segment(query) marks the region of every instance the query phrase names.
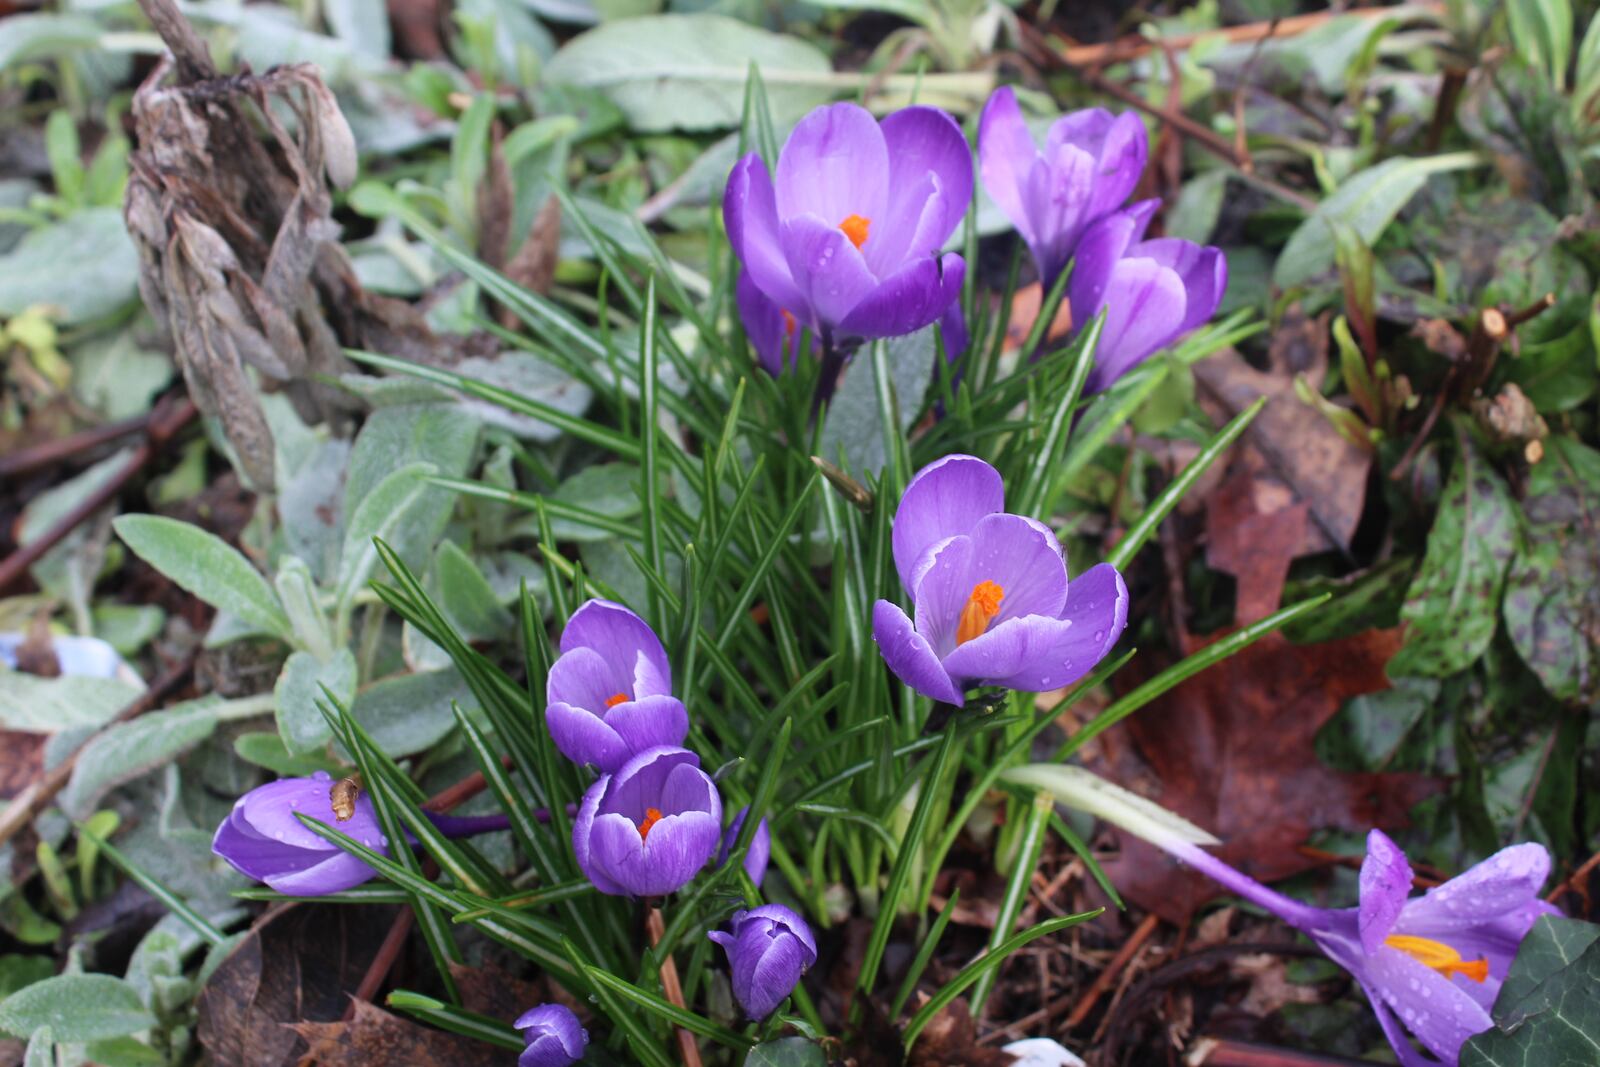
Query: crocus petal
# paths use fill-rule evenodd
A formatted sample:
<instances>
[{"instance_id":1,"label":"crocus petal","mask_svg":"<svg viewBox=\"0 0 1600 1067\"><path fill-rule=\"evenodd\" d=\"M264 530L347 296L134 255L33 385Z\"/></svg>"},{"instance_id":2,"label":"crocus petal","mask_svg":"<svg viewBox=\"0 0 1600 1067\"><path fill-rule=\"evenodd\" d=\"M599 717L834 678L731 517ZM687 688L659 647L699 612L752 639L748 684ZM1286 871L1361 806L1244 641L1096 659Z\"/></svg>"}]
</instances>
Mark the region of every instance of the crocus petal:
<instances>
[{"instance_id":1,"label":"crocus petal","mask_svg":"<svg viewBox=\"0 0 1600 1067\"><path fill-rule=\"evenodd\" d=\"M721 838L721 810L719 801L711 811L691 811L665 816L652 827L643 848L643 865L652 877L651 889L640 891L638 895L655 895L673 892L694 878L708 863L715 853Z\"/></svg>"},{"instance_id":2,"label":"crocus petal","mask_svg":"<svg viewBox=\"0 0 1600 1067\"><path fill-rule=\"evenodd\" d=\"M771 946L755 958L748 977L738 984L746 991L740 1002L751 1019L761 1019L771 1014L793 990L805 970L804 953L797 940L791 937L777 937L772 940Z\"/></svg>"},{"instance_id":3,"label":"crocus petal","mask_svg":"<svg viewBox=\"0 0 1600 1067\"><path fill-rule=\"evenodd\" d=\"M967 576L967 594L980 582L991 581L1002 587L1003 597L992 627L1014 618L1036 615L1059 617L1066 600L1068 589L1066 566L1060 542L1051 530L1036 520L1024 516L1002 513L987 516L980 520L970 535L973 548Z\"/></svg>"},{"instance_id":4,"label":"crocus petal","mask_svg":"<svg viewBox=\"0 0 1600 1067\"><path fill-rule=\"evenodd\" d=\"M614 771L626 761L633 751L620 734L601 717L585 709L560 701L547 704L546 721L552 740L562 755L578 764L592 764L605 772Z\"/></svg>"},{"instance_id":5,"label":"crocus petal","mask_svg":"<svg viewBox=\"0 0 1600 1067\"><path fill-rule=\"evenodd\" d=\"M375 877L376 872L360 859L347 853L341 852L310 867L296 871L271 875L262 879L267 886L277 892L294 896L319 896L355 887Z\"/></svg>"},{"instance_id":6,"label":"crocus petal","mask_svg":"<svg viewBox=\"0 0 1600 1067\"><path fill-rule=\"evenodd\" d=\"M1365 981L1360 984L1378 1020L1402 1067L1440 1067L1439 1062L1417 1052L1411 1044L1403 1027L1380 993Z\"/></svg>"},{"instance_id":7,"label":"crocus petal","mask_svg":"<svg viewBox=\"0 0 1600 1067\"><path fill-rule=\"evenodd\" d=\"M585 793L574 821L571 840L577 864L582 872L600 892L610 895L628 895L628 890L613 880L597 861L591 846L600 801L604 796L611 776L603 776L592 784Z\"/></svg>"},{"instance_id":8,"label":"crocus petal","mask_svg":"<svg viewBox=\"0 0 1600 1067\"><path fill-rule=\"evenodd\" d=\"M970 342L970 334L962 309L961 304L959 300L953 302L938 322L947 362L955 363L965 354ZM958 378L951 385L958 384Z\"/></svg>"},{"instance_id":9,"label":"crocus petal","mask_svg":"<svg viewBox=\"0 0 1600 1067\"><path fill-rule=\"evenodd\" d=\"M1524 908L1538 897L1538 892L1550 873L1549 853L1539 844L1523 844L1506 848L1407 904L1403 916L1405 929L1452 930L1490 921Z\"/></svg>"},{"instance_id":10,"label":"crocus petal","mask_svg":"<svg viewBox=\"0 0 1600 1067\"><path fill-rule=\"evenodd\" d=\"M1033 229L1040 237L1030 246L1044 286L1052 285L1072 255L1088 223L1096 176L1096 161L1093 156L1070 145L1059 145L1047 151L1045 159L1028 174L1024 186L1025 205L1031 216Z\"/></svg>"},{"instance_id":11,"label":"crocus petal","mask_svg":"<svg viewBox=\"0 0 1600 1067\"><path fill-rule=\"evenodd\" d=\"M1021 691L1043 692L1071 684L1095 665L1087 656L1074 656L1072 623L1053 617L1034 615L1011 619L993 627L985 634L962 645L944 659L946 672L965 683L1001 685Z\"/></svg>"},{"instance_id":12,"label":"crocus petal","mask_svg":"<svg viewBox=\"0 0 1600 1067\"><path fill-rule=\"evenodd\" d=\"M943 216L943 198L935 174L925 173L908 178L904 186L897 187L883 219L875 225L868 240L860 247L864 260L874 278L887 278L898 272L909 259L929 257L938 252L947 235L938 236Z\"/></svg>"},{"instance_id":13,"label":"crocus petal","mask_svg":"<svg viewBox=\"0 0 1600 1067\"><path fill-rule=\"evenodd\" d=\"M558 657L548 673L546 685L547 700L552 703L564 703L596 713L604 709L609 698L620 692L628 699L633 698L632 671L621 672L597 650L585 647L573 647Z\"/></svg>"},{"instance_id":14,"label":"crocus petal","mask_svg":"<svg viewBox=\"0 0 1600 1067\"><path fill-rule=\"evenodd\" d=\"M672 814L697 811L715 813L720 827L721 806L720 797L710 778L695 764L681 763L673 766L660 788L656 806L665 813Z\"/></svg>"},{"instance_id":15,"label":"crocus petal","mask_svg":"<svg viewBox=\"0 0 1600 1067\"><path fill-rule=\"evenodd\" d=\"M1122 204L1132 192L1142 175L1148 156L1148 136L1142 120L1132 110L1115 116L1103 109L1087 109L1063 116L1053 124L1047 136L1046 147L1047 157L1059 146L1069 144L1091 155L1095 160L1093 191L1084 222L1091 222Z\"/></svg>"},{"instance_id":16,"label":"crocus petal","mask_svg":"<svg viewBox=\"0 0 1600 1067\"><path fill-rule=\"evenodd\" d=\"M757 286L748 270L741 270L736 285L736 304L744 330L763 368L776 378L794 362L794 346L798 344L798 335L791 335L782 309Z\"/></svg>"},{"instance_id":17,"label":"crocus petal","mask_svg":"<svg viewBox=\"0 0 1600 1067\"><path fill-rule=\"evenodd\" d=\"M791 274L782 249L774 189L766 165L757 153L751 153L738 162L731 173L724 194L724 219L731 245L758 288L779 306L806 317L803 298Z\"/></svg>"},{"instance_id":18,"label":"crocus petal","mask_svg":"<svg viewBox=\"0 0 1600 1067\"><path fill-rule=\"evenodd\" d=\"M670 688L670 664L660 640L645 621L622 604L600 599L590 599L572 614L562 634L560 646L563 655L579 647L592 649L605 659L618 678L629 679L635 677L637 656L642 652L655 667L655 674Z\"/></svg>"},{"instance_id":19,"label":"crocus petal","mask_svg":"<svg viewBox=\"0 0 1600 1067\"><path fill-rule=\"evenodd\" d=\"M840 103L814 109L795 126L780 152L775 183L778 218L787 221L804 214L815 215L833 228L853 214L872 220L882 218L887 201L890 162L883 132L869 111L854 103Z\"/></svg>"},{"instance_id":20,"label":"crocus petal","mask_svg":"<svg viewBox=\"0 0 1600 1067\"><path fill-rule=\"evenodd\" d=\"M768 903L749 910L743 914L749 918L769 920L782 926L785 931L795 936L802 944L805 954L805 963L807 967L813 965L819 956L814 936L808 924L795 912L786 906Z\"/></svg>"},{"instance_id":21,"label":"crocus petal","mask_svg":"<svg viewBox=\"0 0 1600 1067\"><path fill-rule=\"evenodd\" d=\"M247 824L230 816L220 824L213 838L213 852L247 877L261 882L276 875L307 868L327 858L329 851L306 849L264 838L250 831Z\"/></svg>"},{"instance_id":22,"label":"crocus petal","mask_svg":"<svg viewBox=\"0 0 1600 1067\"><path fill-rule=\"evenodd\" d=\"M986 462L970 455L952 454L928 464L913 477L902 496L893 520L892 547L896 566L903 585L909 592L914 588L913 571L924 553L937 543L953 536L968 534L984 516L1002 511L1004 506L1004 483L998 472Z\"/></svg>"},{"instance_id":23,"label":"crocus petal","mask_svg":"<svg viewBox=\"0 0 1600 1067\"><path fill-rule=\"evenodd\" d=\"M1077 245L1073 271L1068 286L1074 329L1081 330L1098 312L1104 304L1114 268L1132 246L1139 240L1159 205L1159 200L1151 199L1134 204L1099 221L1086 231Z\"/></svg>"},{"instance_id":24,"label":"crocus petal","mask_svg":"<svg viewBox=\"0 0 1600 1067\"><path fill-rule=\"evenodd\" d=\"M757 889L762 885L770 859L771 835L768 820L763 817L751 838L743 864L743 868ZM747 805L738 812L723 834L716 861L719 867L726 863L736 843L749 812Z\"/></svg>"},{"instance_id":25,"label":"crocus petal","mask_svg":"<svg viewBox=\"0 0 1600 1067\"><path fill-rule=\"evenodd\" d=\"M870 339L900 336L916 331L938 319L959 297L966 265L959 254L949 253L938 258L928 257L914 259L863 296L839 323L840 337Z\"/></svg>"},{"instance_id":26,"label":"crocus petal","mask_svg":"<svg viewBox=\"0 0 1600 1067\"><path fill-rule=\"evenodd\" d=\"M1451 980L1397 949L1384 946L1367 957L1367 980L1427 1050L1451 1065L1457 1061L1461 1047L1468 1038L1491 1027L1494 1023L1486 1009Z\"/></svg>"},{"instance_id":27,"label":"crocus petal","mask_svg":"<svg viewBox=\"0 0 1600 1067\"><path fill-rule=\"evenodd\" d=\"M964 217L972 200L973 176L971 150L957 123L945 111L925 106L912 106L893 112L882 121L881 130L889 158L889 189L899 191L909 189L924 173L935 176L937 212L924 236L910 245L906 254L913 256L931 254L943 245Z\"/></svg>"},{"instance_id":28,"label":"crocus petal","mask_svg":"<svg viewBox=\"0 0 1600 1067\"><path fill-rule=\"evenodd\" d=\"M654 747L681 745L688 733L689 723L686 707L677 698L667 695L656 695L622 703L607 710L604 716L605 724L616 733L625 746L629 755Z\"/></svg>"},{"instance_id":29,"label":"crocus petal","mask_svg":"<svg viewBox=\"0 0 1600 1067\"><path fill-rule=\"evenodd\" d=\"M904 684L937 701L958 705L963 702L963 694L956 686L925 638L918 634L910 618L896 605L884 599L874 604L873 621L874 638L887 665Z\"/></svg>"},{"instance_id":30,"label":"crocus petal","mask_svg":"<svg viewBox=\"0 0 1600 1067\"><path fill-rule=\"evenodd\" d=\"M1413 881L1413 873L1402 850L1381 831L1374 829L1368 835L1366 855L1360 871L1359 884L1359 928L1362 947L1369 954L1376 952L1393 929L1409 897Z\"/></svg>"},{"instance_id":31,"label":"crocus petal","mask_svg":"<svg viewBox=\"0 0 1600 1067\"><path fill-rule=\"evenodd\" d=\"M1209 320L1219 305L1227 284L1226 260L1219 248L1199 246L1192 242L1175 238L1160 238L1139 243L1129 252L1132 256L1151 259L1175 272L1183 283L1187 296L1185 317L1177 332L1181 335L1197 328Z\"/></svg>"},{"instance_id":32,"label":"crocus petal","mask_svg":"<svg viewBox=\"0 0 1600 1067\"><path fill-rule=\"evenodd\" d=\"M1040 156L1024 119L1012 88L1005 86L996 90L985 105L979 124L979 164L984 187L1024 239L1032 246L1039 236L1034 231L1023 199L1027 176Z\"/></svg>"},{"instance_id":33,"label":"crocus petal","mask_svg":"<svg viewBox=\"0 0 1600 1067\"><path fill-rule=\"evenodd\" d=\"M1123 259L1113 269L1106 300L1107 318L1095 355L1096 365L1089 383L1093 390L1106 388L1133 367L1175 338L1185 316L1186 292L1177 274L1149 259Z\"/></svg>"},{"instance_id":34,"label":"crocus petal","mask_svg":"<svg viewBox=\"0 0 1600 1067\"><path fill-rule=\"evenodd\" d=\"M783 225L784 246L791 271L815 319L809 325L818 330L838 327L852 310L878 283L869 270L861 252L837 226L829 224L818 216L809 214L786 219Z\"/></svg>"},{"instance_id":35,"label":"crocus petal","mask_svg":"<svg viewBox=\"0 0 1600 1067\"><path fill-rule=\"evenodd\" d=\"M943 659L956 647L960 617L973 590L973 582L970 577L974 543L969 536L957 536L940 543L927 552L918 567L912 592L914 607L913 619L917 633L925 639L935 655Z\"/></svg>"}]
</instances>

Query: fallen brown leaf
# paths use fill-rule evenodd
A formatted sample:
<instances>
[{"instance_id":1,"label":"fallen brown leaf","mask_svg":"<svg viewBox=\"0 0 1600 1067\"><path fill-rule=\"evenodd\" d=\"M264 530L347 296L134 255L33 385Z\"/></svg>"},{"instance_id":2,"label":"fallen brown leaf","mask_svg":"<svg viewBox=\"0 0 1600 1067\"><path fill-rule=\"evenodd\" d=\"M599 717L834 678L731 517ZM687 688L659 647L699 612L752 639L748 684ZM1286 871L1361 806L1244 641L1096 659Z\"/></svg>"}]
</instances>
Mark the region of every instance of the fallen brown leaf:
<instances>
[{"instance_id":1,"label":"fallen brown leaf","mask_svg":"<svg viewBox=\"0 0 1600 1067\"><path fill-rule=\"evenodd\" d=\"M274 1067L296 1063L309 1046L289 1024L339 1021L392 922L392 908L299 904L266 913L262 920L216 970L202 990L198 1002L198 1036L210 1064ZM367 1063L404 1063L408 1060L376 1058Z\"/></svg>"},{"instance_id":2,"label":"fallen brown leaf","mask_svg":"<svg viewBox=\"0 0 1600 1067\"><path fill-rule=\"evenodd\" d=\"M1239 477L1227 506L1208 515L1208 540L1223 544L1220 556L1212 549L1211 565L1245 580L1248 573L1264 567L1275 574L1299 556L1331 550L1347 551L1364 507L1371 453L1348 441L1326 418L1295 396L1295 377L1301 374L1313 388L1326 376L1329 341L1326 318L1309 319L1292 308L1273 337L1266 371L1257 370L1234 351L1221 352L1194 366L1202 401L1218 421L1235 416L1263 395L1269 400L1234 452L1225 485ZM1259 577L1235 620L1243 624L1272 611L1279 598ZM1228 530L1228 520L1249 520L1252 530ZM1304 522L1292 514L1273 519L1273 513L1303 508ZM1270 546L1252 543L1268 533L1274 541Z\"/></svg>"},{"instance_id":3,"label":"fallen brown leaf","mask_svg":"<svg viewBox=\"0 0 1600 1067\"><path fill-rule=\"evenodd\" d=\"M504 1067L511 1057L506 1051L474 1039L426 1027L387 1012L367 1002L354 1001L354 1015L350 1021L296 1023L290 1028L309 1045L305 1059L323 1067L372 1067L376 1065L404 1065L408 1067Z\"/></svg>"},{"instance_id":4,"label":"fallen brown leaf","mask_svg":"<svg viewBox=\"0 0 1600 1067\"><path fill-rule=\"evenodd\" d=\"M1313 831L1330 827L1355 832L1406 825L1410 808L1439 789L1439 780L1417 774L1340 772L1323 765L1313 748L1316 734L1348 698L1388 688L1384 665L1402 644L1398 630L1369 631L1335 642L1297 646L1275 633L1179 685L1122 726L1145 765L1129 757L1124 746L1106 747L1121 754L1108 771L1122 782L1153 779L1161 784L1155 800L1222 839L1216 855L1251 876L1268 883L1317 866L1317 861L1297 851ZM1112 881L1124 895L1176 924L1222 891L1215 883L1180 866L1153 847L1123 835L1121 855L1105 865Z\"/></svg>"}]
</instances>

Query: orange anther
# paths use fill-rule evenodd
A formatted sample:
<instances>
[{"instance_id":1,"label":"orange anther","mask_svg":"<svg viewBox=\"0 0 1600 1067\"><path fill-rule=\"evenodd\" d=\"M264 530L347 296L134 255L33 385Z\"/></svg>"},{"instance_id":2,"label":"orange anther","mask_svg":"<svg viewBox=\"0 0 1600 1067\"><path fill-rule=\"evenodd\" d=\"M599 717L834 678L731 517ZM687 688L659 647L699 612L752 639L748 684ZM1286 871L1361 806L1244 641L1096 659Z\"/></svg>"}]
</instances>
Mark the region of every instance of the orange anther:
<instances>
[{"instance_id":1,"label":"orange anther","mask_svg":"<svg viewBox=\"0 0 1600 1067\"><path fill-rule=\"evenodd\" d=\"M663 818L663 813L657 808L651 807L646 810L646 817L638 826L642 843L647 840L650 831L656 823Z\"/></svg>"},{"instance_id":2,"label":"orange anther","mask_svg":"<svg viewBox=\"0 0 1600 1067\"><path fill-rule=\"evenodd\" d=\"M850 214L838 226L859 250L868 239L871 220L858 214Z\"/></svg>"},{"instance_id":3,"label":"orange anther","mask_svg":"<svg viewBox=\"0 0 1600 1067\"><path fill-rule=\"evenodd\" d=\"M957 634L957 645L963 644L984 634L992 621L999 613L1004 593L1003 588L993 581L985 580L975 585L960 615Z\"/></svg>"}]
</instances>

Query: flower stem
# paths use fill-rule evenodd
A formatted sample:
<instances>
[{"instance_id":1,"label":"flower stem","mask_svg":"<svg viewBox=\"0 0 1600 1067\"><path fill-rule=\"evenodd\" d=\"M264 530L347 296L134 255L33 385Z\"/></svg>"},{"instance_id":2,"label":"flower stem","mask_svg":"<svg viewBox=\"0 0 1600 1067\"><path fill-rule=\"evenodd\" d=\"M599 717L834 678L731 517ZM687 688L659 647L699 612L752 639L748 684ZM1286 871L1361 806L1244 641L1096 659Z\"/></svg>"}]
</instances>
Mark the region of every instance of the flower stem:
<instances>
[{"instance_id":1,"label":"flower stem","mask_svg":"<svg viewBox=\"0 0 1600 1067\"><path fill-rule=\"evenodd\" d=\"M668 1001L676 1007L687 1010L680 981L673 956L669 953L662 958L660 971L663 993ZM703 1067L694 1035L679 1026L676 1030L684 1067ZM659 908L649 904L646 913L646 930L652 949L659 947L665 932L664 919Z\"/></svg>"},{"instance_id":2,"label":"flower stem","mask_svg":"<svg viewBox=\"0 0 1600 1067\"><path fill-rule=\"evenodd\" d=\"M1170 855L1214 880L1238 896L1272 913L1290 925L1308 932L1317 926L1322 911L1292 899L1269 888L1232 867L1197 845L1179 841L1154 842Z\"/></svg>"},{"instance_id":3,"label":"flower stem","mask_svg":"<svg viewBox=\"0 0 1600 1067\"><path fill-rule=\"evenodd\" d=\"M813 424L826 403L830 400L836 389L847 353L835 343L831 330L824 328L820 337L822 352L820 374L813 398L811 420Z\"/></svg>"}]
</instances>

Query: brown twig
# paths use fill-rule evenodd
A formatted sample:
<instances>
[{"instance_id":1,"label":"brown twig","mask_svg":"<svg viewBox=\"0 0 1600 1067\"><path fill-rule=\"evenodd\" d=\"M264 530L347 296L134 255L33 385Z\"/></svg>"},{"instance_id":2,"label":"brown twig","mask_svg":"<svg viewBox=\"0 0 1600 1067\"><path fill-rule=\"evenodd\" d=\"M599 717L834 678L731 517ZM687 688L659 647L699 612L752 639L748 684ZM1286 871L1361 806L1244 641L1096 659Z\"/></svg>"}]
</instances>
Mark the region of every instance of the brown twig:
<instances>
[{"instance_id":1,"label":"brown twig","mask_svg":"<svg viewBox=\"0 0 1600 1067\"><path fill-rule=\"evenodd\" d=\"M1389 480L1398 482L1403 478L1428 438L1445 405L1456 369L1452 367L1441 385L1437 396L1422 425L1401 458L1389 472Z\"/></svg>"},{"instance_id":2,"label":"brown twig","mask_svg":"<svg viewBox=\"0 0 1600 1067\"><path fill-rule=\"evenodd\" d=\"M1251 42L1274 36L1291 37L1316 28L1335 16L1351 16L1373 18L1394 16L1396 8L1388 6L1335 10L1330 9L1298 16L1230 27L1220 30L1174 36L1155 42L1141 35L1129 35L1110 42L1086 45L1073 44L1063 33L1057 35L1063 43L1059 54L1073 66L1096 67L1142 57L1158 45L1182 51L1203 39L1221 38L1230 43ZM1420 14L1437 14L1445 11L1442 2L1411 5Z\"/></svg>"},{"instance_id":3,"label":"brown twig","mask_svg":"<svg viewBox=\"0 0 1600 1067\"><path fill-rule=\"evenodd\" d=\"M673 956L669 952L661 959L660 974L664 996L673 1005L681 1009L686 1009L686 1004ZM694 1035L680 1026L676 1031L684 1067L702 1067L702 1062ZM665 932L664 920L659 908L649 905L646 914L646 930L652 949L659 947Z\"/></svg>"},{"instance_id":4,"label":"brown twig","mask_svg":"<svg viewBox=\"0 0 1600 1067\"><path fill-rule=\"evenodd\" d=\"M1554 904L1568 891L1583 893L1581 886L1582 882L1600 866L1600 852L1599 850L1574 871L1571 875L1547 895L1546 902Z\"/></svg>"},{"instance_id":5,"label":"brown twig","mask_svg":"<svg viewBox=\"0 0 1600 1067\"><path fill-rule=\"evenodd\" d=\"M1187 1061L1199 1067L1346 1067L1368 1067L1371 1062L1324 1054L1303 1052L1223 1039L1203 1038L1196 1046L1197 1058Z\"/></svg>"},{"instance_id":6,"label":"brown twig","mask_svg":"<svg viewBox=\"0 0 1600 1067\"><path fill-rule=\"evenodd\" d=\"M18 549L0 563L0 592L27 573L28 569L79 525L115 497L126 483L157 455L162 448L196 416L196 410L192 402L185 397L172 402L164 402L151 416L146 432L146 439L128 456L107 481L49 528L43 535Z\"/></svg>"},{"instance_id":7,"label":"brown twig","mask_svg":"<svg viewBox=\"0 0 1600 1067\"><path fill-rule=\"evenodd\" d=\"M383 985L403 949L414 924L414 911L409 907L402 907L396 915L390 928L356 990L344 1014L345 1022L353 1019L357 1001L371 1002Z\"/></svg>"},{"instance_id":8,"label":"brown twig","mask_svg":"<svg viewBox=\"0 0 1600 1067\"><path fill-rule=\"evenodd\" d=\"M152 413L108 423L61 438L49 441L0 457L0 478L14 477L72 459L79 455L143 430L148 426Z\"/></svg>"},{"instance_id":9,"label":"brown twig","mask_svg":"<svg viewBox=\"0 0 1600 1067\"><path fill-rule=\"evenodd\" d=\"M67 758L45 772L14 797L0 814L0 845L9 840L30 823L34 817L47 806L69 781L81 753L93 737L78 746ZM153 710L168 696L179 688L191 674L198 655L198 649L156 679L142 694L122 709L106 726L123 723Z\"/></svg>"},{"instance_id":10,"label":"brown twig","mask_svg":"<svg viewBox=\"0 0 1600 1067\"><path fill-rule=\"evenodd\" d=\"M1074 1005L1065 1022L1065 1029L1074 1029L1083 1023L1103 995L1111 989L1121 976L1123 971L1157 928L1160 921L1158 916L1152 913L1144 918L1087 990Z\"/></svg>"}]
</instances>

